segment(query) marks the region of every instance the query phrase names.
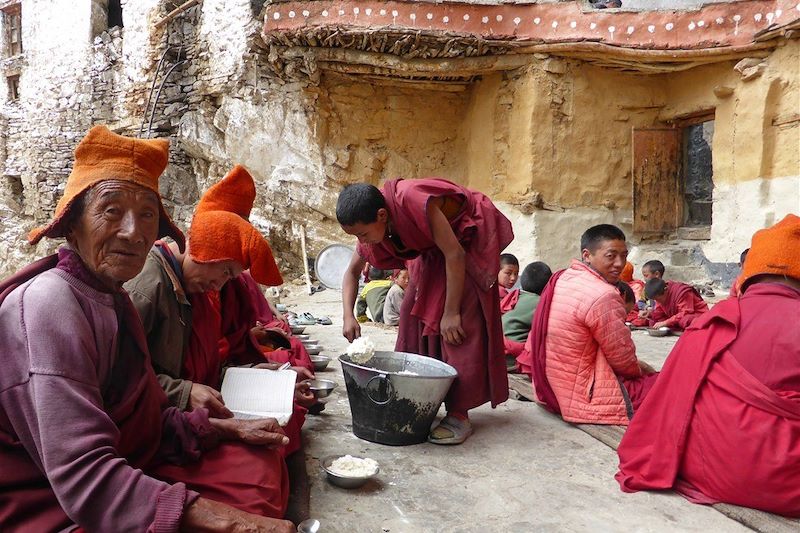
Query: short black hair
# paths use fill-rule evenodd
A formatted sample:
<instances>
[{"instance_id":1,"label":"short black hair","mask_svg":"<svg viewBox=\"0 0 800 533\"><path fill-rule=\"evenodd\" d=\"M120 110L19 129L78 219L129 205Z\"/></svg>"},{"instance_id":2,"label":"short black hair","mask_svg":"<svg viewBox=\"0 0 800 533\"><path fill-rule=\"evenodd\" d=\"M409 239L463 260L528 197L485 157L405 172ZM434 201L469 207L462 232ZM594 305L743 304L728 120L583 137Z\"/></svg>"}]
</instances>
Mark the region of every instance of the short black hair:
<instances>
[{"instance_id":1,"label":"short black hair","mask_svg":"<svg viewBox=\"0 0 800 533\"><path fill-rule=\"evenodd\" d=\"M665 268L662 262L658 260L650 260L645 262L642 268L647 268L651 272L658 272L663 277L665 272Z\"/></svg>"},{"instance_id":2,"label":"short black hair","mask_svg":"<svg viewBox=\"0 0 800 533\"><path fill-rule=\"evenodd\" d=\"M504 265L513 265L519 267L519 262L516 256L512 254L508 253L504 253L500 255L500 263L501 267Z\"/></svg>"},{"instance_id":3,"label":"short black hair","mask_svg":"<svg viewBox=\"0 0 800 533\"><path fill-rule=\"evenodd\" d=\"M520 276L520 281L521 287L524 291L532 293L540 294L548 282L552 274L550 267L545 263L536 261L527 265Z\"/></svg>"},{"instance_id":4,"label":"short black hair","mask_svg":"<svg viewBox=\"0 0 800 533\"><path fill-rule=\"evenodd\" d=\"M376 221L378 210L386 207L386 202L380 190L373 185L365 183L354 183L343 188L338 197L336 209L337 220L341 226L351 226L359 223L368 224Z\"/></svg>"},{"instance_id":5,"label":"short black hair","mask_svg":"<svg viewBox=\"0 0 800 533\"><path fill-rule=\"evenodd\" d=\"M617 287L623 299L626 304L635 303L635 296L634 292L630 286L626 282L620 281L617 283Z\"/></svg>"},{"instance_id":6,"label":"short black hair","mask_svg":"<svg viewBox=\"0 0 800 533\"><path fill-rule=\"evenodd\" d=\"M393 270L384 270L374 267L370 266L369 271L369 280L383 280L388 278L392 274Z\"/></svg>"},{"instance_id":7,"label":"short black hair","mask_svg":"<svg viewBox=\"0 0 800 533\"><path fill-rule=\"evenodd\" d=\"M652 299L656 296L658 296L665 292L666 288L666 283L663 279L657 278L651 278L646 282L645 287L645 295L648 299Z\"/></svg>"},{"instance_id":8,"label":"short black hair","mask_svg":"<svg viewBox=\"0 0 800 533\"><path fill-rule=\"evenodd\" d=\"M740 257L739 265L742 266L744 265L746 258L751 248L747 248L741 252Z\"/></svg>"},{"instance_id":9,"label":"short black hair","mask_svg":"<svg viewBox=\"0 0 800 533\"><path fill-rule=\"evenodd\" d=\"M601 242L606 241L618 240L625 241L626 237L623 231L616 226L609 224L601 224L588 228L583 234L580 241L581 253L585 248L594 254Z\"/></svg>"}]
</instances>

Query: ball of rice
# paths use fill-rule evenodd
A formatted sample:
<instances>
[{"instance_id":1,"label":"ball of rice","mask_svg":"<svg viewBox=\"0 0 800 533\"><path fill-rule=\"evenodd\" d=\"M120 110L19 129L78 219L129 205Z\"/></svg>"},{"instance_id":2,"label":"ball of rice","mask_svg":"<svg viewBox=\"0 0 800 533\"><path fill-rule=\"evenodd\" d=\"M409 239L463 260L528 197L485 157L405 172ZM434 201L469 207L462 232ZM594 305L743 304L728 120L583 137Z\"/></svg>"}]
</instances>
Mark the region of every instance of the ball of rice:
<instances>
[{"instance_id":1,"label":"ball of rice","mask_svg":"<svg viewBox=\"0 0 800 533\"><path fill-rule=\"evenodd\" d=\"M378 471L378 463L374 460L370 458L360 458L349 455L345 455L334 460L329 468L330 471L340 476L353 477L365 477L373 475Z\"/></svg>"}]
</instances>

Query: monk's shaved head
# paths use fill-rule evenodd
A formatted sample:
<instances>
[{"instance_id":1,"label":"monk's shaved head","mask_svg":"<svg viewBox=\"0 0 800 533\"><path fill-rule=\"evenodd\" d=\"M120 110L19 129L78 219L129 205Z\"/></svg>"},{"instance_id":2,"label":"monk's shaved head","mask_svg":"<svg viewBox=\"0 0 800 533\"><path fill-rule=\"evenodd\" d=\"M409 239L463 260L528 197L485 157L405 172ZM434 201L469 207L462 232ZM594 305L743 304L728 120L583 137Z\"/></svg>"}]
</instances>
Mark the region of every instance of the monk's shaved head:
<instances>
[{"instance_id":1,"label":"monk's shaved head","mask_svg":"<svg viewBox=\"0 0 800 533\"><path fill-rule=\"evenodd\" d=\"M343 226L352 226L356 224L369 224L375 222L378 217L378 210L386 207L385 200L380 190L371 184L357 183L346 186L341 192L337 200L336 215L339 224Z\"/></svg>"},{"instance_id":2,"label":"monk's shaved head","mask_svg":"<svg viewBox=\"0 0 800 533\"><path fill-rule=\"evenodd\" d=\"M606 241L612 241L616 240L625 241L626 237L624 233L621 229L613 225L607 224L601 224L592 227L585 231L581 238L580 246L582 251L587 250L592 253L596 252L602 243Z\"/></svg>"},{"instance_id":3,"label":"monk's shaved head","mask_svg":"<svg viewBox=\"0 0 800 533\"><path fill-rule=\"evenodd\" d=\"M653 299L663 294L666 290L666 283L663 279L657 278L651 278L646 282L645 287L645 296L649 299Z\"/></svg>"}]
</instances>

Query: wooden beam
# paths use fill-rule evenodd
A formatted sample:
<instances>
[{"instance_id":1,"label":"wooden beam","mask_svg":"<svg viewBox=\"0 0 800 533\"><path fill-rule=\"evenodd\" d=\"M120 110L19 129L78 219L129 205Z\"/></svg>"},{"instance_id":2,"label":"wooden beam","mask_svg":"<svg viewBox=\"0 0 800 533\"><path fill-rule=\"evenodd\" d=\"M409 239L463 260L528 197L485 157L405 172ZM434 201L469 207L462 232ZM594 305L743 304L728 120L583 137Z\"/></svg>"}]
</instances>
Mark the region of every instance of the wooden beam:
<instances>
[{"instance_id":1,"label":"wooden beam","mask_svg":"<svg viewBox=\"0 0 800 533\"><path fill-rule=\"evenodd\" d=\"M203 0L188 0L175 9L169 13L162 19L155 23L154 27L157 29L174 19L183 12L192 7L200 3Z\"/></svg>"}]
</instances>

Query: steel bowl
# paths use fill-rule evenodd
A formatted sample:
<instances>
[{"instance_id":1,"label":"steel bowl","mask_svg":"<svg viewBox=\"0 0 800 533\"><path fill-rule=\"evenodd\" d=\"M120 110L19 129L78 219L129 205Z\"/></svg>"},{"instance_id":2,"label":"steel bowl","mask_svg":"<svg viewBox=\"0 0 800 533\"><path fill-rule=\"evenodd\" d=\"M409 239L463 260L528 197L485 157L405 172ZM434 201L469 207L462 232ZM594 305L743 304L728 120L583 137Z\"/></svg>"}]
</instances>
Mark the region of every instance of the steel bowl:
<instances>
[{"instance_id":1,"label":"steel bowl","mask_svg":"<svg viewBox=\"0 0 800 533\"><path fill-rule=\"evenodd\" d=\"M308 344L310 345L305 345L305 347L307 351L310 355L316 355L320 354L323 349L323 347L319 345L315 344Z\"/></svg>"},{"instance_id":2,"label":"steel bowl","mask_svg":"<svg viewBox=\"0 0 800 533\"><path fill-rule=\"evenodd\" d=\"M379 471L379 467L371 474L367 476L361 476L357 477L353 476L344 476L329 470L333 461L342 456L338 455L332 455L323 458L320 460L320 464L323 470L326 472L328 481L337 486L348 489L357 488L363 486L368 480L377 475Z\"/></svg>"},{"instance_id":3,"label":"steel bowl","mask_svg":"<svg viewBox=\"0 0 800 533\"><path fill-rule=\"evenodd\" d=\"M315 371L322 371L326 369L331 360L331 358L327 356L321 355L311 355L310 358L313 364Z\"/></svg>"},{"instance_id":4,"label":"steel bowl","mask_svg":"<svg viewBox=\"0 0 800 533\"><path fill-rule=\"evenodd\" d=\"M334 381L323 379L316 379L312 380L307 380L310 388L316 399L323 399L328 397L337 386L337 385Z\"/></svg>"},{"instance_id":5,"label":"steel bowl","mask_svg":"<svg viewBox=\"0 0 800 533\"><path fill-rule=\"evenodd\" d=\"M647 330L648 334L652 337L664 337L670 334L670 330L668 329L652 329L652 328Z\"/></svg>"},{"instance_id":6,"label":"steel bowl","mask_svg":"<svg viewBox=\"0 0 800 533\"><path fill-rule=\"evenodd\" d=\"M304 343L310 339L310 335L306 334L294 334L293 336L302 342L304 342Z\"/></svg>"},{"instance_id":7,"label":"steel bowl","mask_svg":"<svg viewBox=\"0 0 800 533\"><path fill-rule=\"evenodd\" d=\"M294 335L298 335L302 334L305 329L305 326L290 325L290 329L292 334Z\"/></svg>"}]
</instances>

